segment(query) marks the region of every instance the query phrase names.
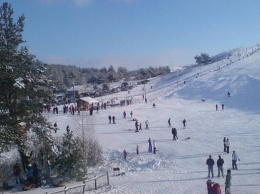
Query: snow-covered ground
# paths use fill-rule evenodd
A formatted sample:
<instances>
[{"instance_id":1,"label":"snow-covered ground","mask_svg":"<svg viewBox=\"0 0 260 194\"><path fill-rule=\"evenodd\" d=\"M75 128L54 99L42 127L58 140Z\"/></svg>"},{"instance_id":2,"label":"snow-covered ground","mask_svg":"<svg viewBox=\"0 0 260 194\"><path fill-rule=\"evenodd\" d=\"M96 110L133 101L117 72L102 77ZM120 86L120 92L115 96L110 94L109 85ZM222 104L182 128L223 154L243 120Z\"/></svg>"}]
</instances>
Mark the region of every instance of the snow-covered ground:
<instances>
[{"instance_id":1,"label":"snow-covered ground","mask_svg":"<svg viewBox=\"0 0 260 194\"><path fill-rule=\"evenodd\" d=\"M126 98L132 95L135 103L128 106L108 108L90 116L88 112L77 115L63 115L62 111L58 115L50 113L44 115L52 123L57 122L60 131L53 135L57 138L66 132L66 126L70 125L71 130L76 134L81 135L78 125L83 120L81 114L85 114L84 122L90 128L94 130L95 134L103 148L105 161L104 167L96 169L97 172L107 170L110 174L110 186L94 192L97 193L120 194L156 194L160 193L189 194L200 194L207 193L206 187L207 175L208 175L206 161L210 154L216 163L220 154L224 160L224 173L231 168L231 153L234 149L241 160L238 164L238 170L232 170L232 184L231 188L232 194L260 194L260 188L260 54L260 50L249 56L245 56L256 48L233 50L231 58L203 67L199 67L187 70L181 70L177 78L176 72L152 79L145 87L148 103L142 102L143 85L133 89L130 94L126 93L114 94L120 98ZM148 152L148 137L156 141L158 151L156 155ZM225 178L217 177L217 167L215 163L213 181L219 183L223 194ZM179 138L176 142L172 140L171 128L166 121L170 118L173 127L177 128ZM60 190L62 188L37 188L26 193L43 193ZM223 152L223 137L230 138L230 154ZM133 132L135 128L133 118L138 120L142 125L143 130L137 133ZM118 167L126 174L121 176L113 176L112 167ZM116 116L116 124L108 124L108 115ZM123 149L128 152L127 159L123 159ZM187 121L186 128L183 128L182 121L185 117ZM145 129L145 120L149 120L149 130ZM136 154L136 145L139 145L140 155ZM123 111L127 112L127 118L123 119ZM225 109L221 111L221 104L225 105ZM231 92L231 97L227 97L227 92ZM134 111L132 119L129 112ZM155 108L151 107L153 103L157 104ZM68 185L76 185L81 183L71 183ZM218 104L218 112L214 107Z\"/></svg>"}]
</instances>

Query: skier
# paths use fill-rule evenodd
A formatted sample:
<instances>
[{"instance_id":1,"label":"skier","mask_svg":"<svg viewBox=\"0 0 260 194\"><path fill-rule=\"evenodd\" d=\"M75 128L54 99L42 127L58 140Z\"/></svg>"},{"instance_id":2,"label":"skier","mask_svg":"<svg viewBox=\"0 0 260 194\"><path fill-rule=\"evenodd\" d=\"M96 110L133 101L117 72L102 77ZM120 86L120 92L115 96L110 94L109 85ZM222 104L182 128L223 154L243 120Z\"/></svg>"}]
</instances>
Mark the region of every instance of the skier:
<instances>
[{"instance_id":1,"label":"skier","mask_svg":"<svg viewBox=\"0 0 260 194\"><path fill-rule=\"evenodd\" d=\"M135 128L136 128L135 132L139 132L138 127L138 120L136 118L135 124Z\"/></svg>"},{"instance_id":2,"label":"skier","mask_svg":"<svg viewBox=\"0 0 260 194\"><path fill-rule=\"evenodd\" d=\"M222 104L222 110L224 110L224 104Z\"/></svg>"},{"instance_id":3,"label":"skier","mask_svg":"<svg viewBox=\"0 0 260 194\"><path fill-rule=\"evenodd\" d=\"M219 154L219 159L217 161L218 173L218 177L220 177L220 171L222 175L223 178L224 176L223 171L223 167L224 161Z\"/></svg>"},{"instance_id":4,"label":"skier","mask_svg":"<svg viewBox=\"0 0 260 194\"><path fill-rule=\"evenodd\" d=\"M130 113L131 119L133 115L133 114L132 110Z\"/></svg>"},{"instance_id":5,"label":"skier","mask_svg":"<svg viewBox=\"0 0 260 194\"><path fill-rule=\"evenodd\" d=\"M171 127L171 117L170 119L169 117L168 122L169 127Z\"/></svg>"},{"instance_id":6,"label":"skier","mask_svg":"<svg viewBox=\"0 0 260 194\"><path fill-rule=\"evenodd\" d=\"M178 139L177 134L177 129L176 128L172 128L172 130L173 140L177 140Z\"/></svg>"},{"instance_id":7,"label":"skier","mask_svg":"<svg viewBox=\"0 0 260 194\"><path fill-rule=\"evenodd\" d=\"M139 154L139 146L137 144L136 148L136 152L138 156Z\"/></svg>"},{"instance_id":8,"label":"skier","mask_svg":"<svg viewBox=\"0 0 260 194\"><path fill-rule=\"evenodd\" d=\"M114 125L115 123L115 116L112 117L113 123Z\"/></svg>"},{"instance_id":9,"label":"skier","mask_svg":"<svg viewBox=\"0 0 260 194\"><path fill-rule=\"evenodd\" d=\"M229 149L230 143L228 138L226 141L226 150L229 155Z\"/></svg>"},{"instance_id":10,"label":"skier","mask_svg":"<svg viewBox=\"0 0 260 194\"><path fill-rule=\"evenodd\" d=\"M218 105L216 103L216 112L218 109Z\"/></svg>"},{"instance_id":11,"label":"skier","mask_svg":"<svg viewBox=\"0 0 260 194\"><path fill-rule=\"evenodd\" d=\"M187 127L186 126L186 121L185 118L182 122L183 124L183 128Z\"/></svg>"},{"instance_id":12,"label":"skier","mask_svg":"<svg viewBox=\"0 0 260 194\"><path fill-rule=\"evenodd\" d=\"M146 126L145 129L149 129L148 123L149 124L148 120L145 121Z\"/></svg>"},{"instance_id":13,"label":"skier","mask_svg":"<svg viewBox=\"0 0 260 194\"><path fill-rule=\"evenodd\" d=\"M154 139L153 142L153 154L156 154L156 144Z\"/></svg>"},{"instance_id":14,"label":"skier","mask_svg":"<svg viewBox=\"0 0 260 194\"><path fill-rule=\"evenodd\" d=\"M123 115L123 117L126 118L126 112L124 110Z\"/></svg>"},{"instance_id":15,"label":"skier","mask_svg":"<svg viewBox=\"0 0 260 194\"><path fill-rule=\"evenodd\" d=\"M124 157L124 159L126 159L127 153L128 152L124 149L123 153Z\"/></svg>"},{"instance_id":16,"label":"skier","mask_svg":"<svg viewBox=\"0 0 260 194\"><path fill-rule=\"evenodd\" d=\"M108 116L109 122L110 125L111 123L111 115Z\"/></svg>"},{"instance_id":17,"label":"skier","mask_svg":"<svg viewBox=\"0 0 260 194\"><path fill-rule=\"evenodd\" d=\"M228 91L227 96L230 97L230 92L229 93Z\"/></svg>"},{"instance_id":18,"label":"skier","mask_svg":"<svg viewBox=\"0 0 260 194\"><path fill-rule=\"evenodd\" d=\"M154 109L156 105L154 104L156 103L153 103L153 107Z\"/></svg>"},{"instance_id":19,"label":"skier","mask_svg":"<svg viewBox=\"0 0 260 194\"><path fill-rule=\"evenodd\" d=\"M225 183L225 194L231 194L231 188L230 190L231 182L231 170L227 170L227 173Z\"/></svg>"},{"instance_id":20,"label":"skier","mask_svg":"<svg viewBox=\"0 0 260 194\"><path fill-rule=\"evenodd\" d=\"M151 153L152 151L152 145L150 137L148 140L149 145L148 148L148 152Z\"/></svg>"},{"instance_id":21,"label":"skier","mask_svg":"<svg viewBox=\"0 0 260 194\"><path fill-rule=\"evenodd\" d=\"M223 140L224 148L224 152L226 152L226 138L225 136Z\"/></svg>"},{"instance_id":22,"label":"skier","mask_svg":"<svg viewBox=\"0 0 260 194\"><path fill-rule=\"evenodd\" d=\"M208 177L210 177L210 171L212 175L212 179L214 177L213 168L214 164L214 160L210 157L212 156L210 154L209 157L206 162L206 163L208 166Z\"/></svg>"},{"instance_id":23,"label":"skier","mask_svg":"<svg viewBox=\"0 0 260 194\"><path fill-rule=\"evenodd\" d=\"M235 151L233 151L232 156L232 169L237 169L235 170L239 169L237 167L237 163L236 165L237 160L241 161L240 160L238 156Z\"/></svg>"}]
</instances>

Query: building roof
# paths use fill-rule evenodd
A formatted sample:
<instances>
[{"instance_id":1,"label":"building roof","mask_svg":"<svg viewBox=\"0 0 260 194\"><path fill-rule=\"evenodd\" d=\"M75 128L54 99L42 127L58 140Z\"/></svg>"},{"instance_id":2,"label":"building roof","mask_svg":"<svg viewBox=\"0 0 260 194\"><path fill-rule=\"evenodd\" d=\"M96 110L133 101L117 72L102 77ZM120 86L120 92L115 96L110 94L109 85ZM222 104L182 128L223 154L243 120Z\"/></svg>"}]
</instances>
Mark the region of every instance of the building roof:
<instances>
[{"instance_id":1,"label":"building roof","mask_svg":"<svg viewBox=\"0 0 260 194\"><path fill-rule=\"evenodd\" d=\"M73 86L66 91L77 91L81 89L81 88L85 86L83 85L75 85L73 89Z\"/></svg>"},{"instance_id":2,"label":"building roof","mask_svg":"<svg viewBox=\"0 0 260 194\"><path fill-rule=\"evenodd\" d=\"M99 101L93 98L89 97L83 97L79 99L86 102L88 102L90 104L94 103L98 103Z\"/></svg>"}]
</instances>

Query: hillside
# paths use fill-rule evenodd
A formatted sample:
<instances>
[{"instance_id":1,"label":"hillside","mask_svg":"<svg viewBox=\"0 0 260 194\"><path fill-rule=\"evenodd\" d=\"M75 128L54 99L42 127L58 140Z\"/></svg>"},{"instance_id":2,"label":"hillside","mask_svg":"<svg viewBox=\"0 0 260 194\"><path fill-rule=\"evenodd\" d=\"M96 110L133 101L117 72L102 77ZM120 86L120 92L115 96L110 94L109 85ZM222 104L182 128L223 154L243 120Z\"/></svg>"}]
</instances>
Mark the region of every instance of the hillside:
<instances>
[{"instance_id":1,"label":"hillside","mask_svg":"<svg viewBox=\"0 0 260 194\"><path fill-rule=\"evenodd\" d=\"M92 128L104 151L105 164L97 169L89 169L94 175L106 171L110 172L110 186L92 193L127 194L153 194L164 193L187 194L199 194L206 193L206 182L208 178L208 170L205 162L210 154L216 163L219 154L224 160L224 175L231 166L231 153L223 153L223 137L231 139L230 151L235 150L241 159L238 163L238 170L232 170L231 191L236 194L258 194L260 189L259 181L260 177L260 133L259 129L260 123L260 106L259 102L260 96L260 52L256 46L250 49L233 49L228 56L229 60L224 58L212 64L201 67L195 66L183 69L166 75L153 78L145 85L139 86L131 90L130 94L123 92L99 98L104 100L114 97L121 99L132 98L134 103L128 106L109 108L91 116L86 112L80 113L85 117L84 121L87 126ZM57 122L60 129L54 136L58 142L60 136L67 131L65 127L69 124L74 134L81 135L78 125L82 122L82 117L77 115L64 115L61 111L59 114L45 113L46 118L52 123ZM156 154L148 153L148 137L156 141L158 151ZM217 168L215 164L213 181L219 183L224 194L225 178L217 177ZM173 141L170 127L167 122L170 117L172 126L177 128L179 140ZM60 190L59 188L39 188L26 193L43 193ZM135 134L134 117L142 124L143 130ZM126 174L122 176L113 176L112 167L118 167ZM116 124L108 124L108 115L116 116ZM127 159L123 159L123 149L128 152ZM149 120L149 130L145 129L145 120ZM144 93L149 101L145 104L142 97ZM69 187L80 183L71 182L65 185ZM185 117L187 125L184 129L182 121ZM136 148L138 144L140 154L136 156ZM123 110L128 114L125 120L123 117ZM226 96L228 92L232 93L230 97ZM151 107L153 103L157 104L155 108ZM133 119L129 114L133 111ZM216 103L220 109L215 109ZM221 104L225 105L221 111Z\"/></svg>"}]
</instances>

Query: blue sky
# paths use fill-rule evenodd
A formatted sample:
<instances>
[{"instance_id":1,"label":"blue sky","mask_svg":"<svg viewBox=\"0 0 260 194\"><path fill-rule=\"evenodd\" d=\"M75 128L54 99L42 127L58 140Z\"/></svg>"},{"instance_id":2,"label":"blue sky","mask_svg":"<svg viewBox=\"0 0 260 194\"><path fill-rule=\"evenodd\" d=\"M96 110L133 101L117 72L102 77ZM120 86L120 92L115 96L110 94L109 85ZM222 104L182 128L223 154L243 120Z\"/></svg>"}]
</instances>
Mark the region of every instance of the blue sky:
<instances>
[{"instance_id":1,"label":"blue sky","mask_svg":"<svg viewBox=\"0 0 260 194\"><path fill-rule=\"evenodd\" d=\"M23 36L29 49L42 62L75 65L81 67L95 67L124 66L131 69L153 66L179 66L194 63L194 56L203 52L207 53L211 56L237 47L252 46L259 42L260 34L260 0L150 0L21 0L9 0L14 10L16 21L18 16L24 14L26 18Z\"/></svg>"}]
</instances>

